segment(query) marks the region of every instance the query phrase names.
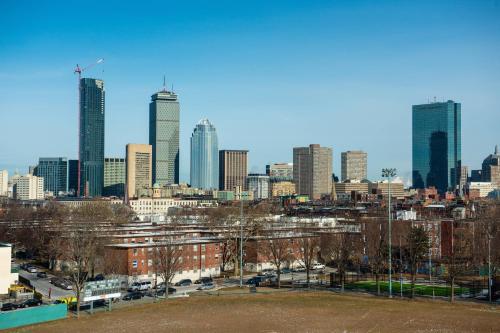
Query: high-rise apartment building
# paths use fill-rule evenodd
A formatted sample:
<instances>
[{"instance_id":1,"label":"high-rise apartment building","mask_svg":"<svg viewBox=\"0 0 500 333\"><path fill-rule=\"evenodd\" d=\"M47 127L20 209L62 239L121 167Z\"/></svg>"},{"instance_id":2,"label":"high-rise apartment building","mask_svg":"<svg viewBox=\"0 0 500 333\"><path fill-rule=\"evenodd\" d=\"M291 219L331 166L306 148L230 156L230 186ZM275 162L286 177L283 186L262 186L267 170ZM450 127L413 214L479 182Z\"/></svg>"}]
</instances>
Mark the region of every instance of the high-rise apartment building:
<instances>
[{"instance_id":1,"label":"high-rise apartment building","mask_svg":"<svg viewBox=\"0 0 500 333\"><path fill-rule=\"evenodd\" d=\"M257 174L249 174L247 177L247 183L248 191L253 193L253 198L258 200L263 199L267 199L269 196L269 176L265 175Z\"/></svg>"},{"instance_id":2,"label":"high-rise apartment building","mask_svg":"<svg viewBox=\"0 0 500 333\"><path fill-rule=\"evenodd\" d=\"M76 196L78 191L78 175L79 161L77 160L68 160L68 192L72 195Z\"/></svg>"},{"instance_id":3,"label":"high-rise apartment building","mask_svg":"<svg viewBox=\"0 0 500 333\"><path fill-rule=\"evenodd\" d=\"M6 170L0 170L0 196L8 196L8 171Z\"/></svg>"},{"instance_id":4,"label":"high-rise apartment building","mask_svg":"<svg viewBox=\"0 0 500 333\"><path fill-rule=\"evenodd\" d=\"M495 150L494 153L485 158L482 164L482 180L485 182L491 182L495 188L500 188L500 155L499 151L498 146L495 146Z\"/></svg>"},{"instance_id":5,"label":"high-rise apartment building","mask_svg":"<svg viewBox=\"0 0 500 333\"><path fill-rule=\"evenodd\" d=\"M469 178L468 175L468 167L462 165L460 170L459 187L459 192L462 193L467 183Z\"/></svg>"},{"instance_id":6,"label":"high-rise apartment building","mask_svg":"<svg viewBox=\"0 0 500 333\"><path fill-rule=\"evenodd\" d=\"M48 191L52 192L54 196L58 196L68 191L67 181L68 177L68 163L67 158L63 157L47 158L40 157L38 165L35 169L35 176L42 177L44 181L44 191Z\"/></svg>"},{"instance_id":7,"label":"high-rise apartment building","mask_svg":"<svg viewBox=\"0 0 500 333\"><path fill-rule=\"evenodd\" d=\"M152 166L153 182L161 186L175 183L179 183L179 124L180 116L178 96L172 92L163 89L163 90L152 95L152 99L149 109L149 143L152 147L152 154L153 162Z\"/></svg>"},{"instance_id":8,"label":"high-rise apartment building","mask_svg":"<svg viewBox=\"0 0 500 333\"><path fill-rule=\"evenodd\" d=\"M293 163L275 163L267 165L266 166L266 175L270 176L270 181L274 182L283 181L292 181L293 179Z\"/></svg>"},{"instance_id":9,"label":"high-rise apartment building","mask_svg":"<svg viewBox=\"0 0 500 333\"><path fill-rule=\"evenodd\" d=\"M308 147L297 147L293 149L293 177L296 188L298 194L308 195L313 200L320 199L322 195L331 195L332 191L332 156L333 152L332 148L326 147L322 147L318 144L312 144Z\"/></svg>"},{"instance_id":10,"label":"high-rise apartment building","mask_svg":"<svg viewBox=\"0 0 500 333\"><path fill-rule=\"evenodd\" d=\"M412 139L413 187L419 189L433 186L438 189L438 193L444 193L449 189L454 190L458 187L460 174L461 162L461 104L450 100L446 102L441 102L419 105L414 105L412 111L412 124L413 130Z\"/></svg>"},{"instance_id":11,"label":"high-rise apartment building","mask_svg":"<svg viewBox=\"0 0 500 333\"><path fill-rule=\"evenodd\" d=\"M247 176L248 152L247 150L219 150L219 189L226 191L233 191L235 187L241 187L245 192L247 188L247 184L246 180Z\"/></svg>"},{"instance_id":12,"label":"high-rise apartment building","mask_svg":"<svg viewBox=\"0 0 500 333\"><path fill-rule=\"evenodd\" d=\"M190 181L192 187L203 189L218 189L219 172L218 145L218 141L216 129L209 121L208 119L203 119L196 125L191 138L191 148Z\"/></svg>"},{"instance_id":13,"label":"high-rise apartment building","mask_svg":"<svg viewBox=\"0 0 500 333\"><path fill-rule=\"evenodd\" d=\"M101 196L104 185L104 148L105 126L105 96L104 83L101 79L83 78L80 81L80 115L79 158L79 195L93 197Z\"/></svg>"},{"instance_id":14,"label":"high-rise apartment building","mask_svg":"<svg viewBox=\"0 0 500 333\"><path fill-rule=\"evenodd\" d=\"M341 181L350 180L362 180L367 179L367 153L362 151L348 151L341 153Z\"/></svg>"},{"instance_id":15,"label":"high-rise apartment building","mask_svg":"<svg viewBox=\"0 0 500 333\"><path fill-rule=\"evenodd\" d=\"M153 162L152 154L153 156L152 146L147 144L127 144L126 149L126 186L127 198L137 198L144 194L146 194L148 189L152 188L152 168Z\"/></svg>"},{"instance_id":16,"label":"high-rise apartment building","mask_svg":"<svg viewBox=\"0 0 500 333\"><path fill-rule=\"evenodd\" d=\"M103 196L114 196L122 198L124 197L125 189L126 167L124 158L105 158L104 163L104 183Z\"/></svg>"},{"instance_id":17,"label":"high-rise apartment building","mask_svg":"<svg viewBox=\"0 0 500 333\"><path fill-rule=\"evenodd\" d=\"M44 178L26 174L28 175L18 177L15 182L13 186L14 197L19 200L40 200L44 199Z\"/></svg>"}]
</instances>

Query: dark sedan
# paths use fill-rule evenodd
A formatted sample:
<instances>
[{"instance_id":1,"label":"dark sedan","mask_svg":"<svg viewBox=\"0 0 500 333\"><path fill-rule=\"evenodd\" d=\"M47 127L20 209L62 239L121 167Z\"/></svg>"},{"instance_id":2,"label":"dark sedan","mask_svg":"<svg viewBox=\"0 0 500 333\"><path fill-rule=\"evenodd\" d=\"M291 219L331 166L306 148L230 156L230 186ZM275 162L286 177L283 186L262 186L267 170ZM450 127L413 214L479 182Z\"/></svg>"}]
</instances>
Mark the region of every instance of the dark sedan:
<instances>
[{"instance_id":1,"label":"dark sedan","mask_svg":"<svg viewBox=\"0 0 500 333\"><path fill-rule=\"evenodd\" d=\"M183 279L181 280L176 283L175 282L175 286L190 286L192 284L192 280L188 279Z\"/></svg>"},{"instance_id":2,"label":"dark sedan","mask_svg":"<svg viewBox=\"0 0 500 333\"><path fill-rule=\"evenodd\" d=\"M1 311L9 311L14 310L18 308L18 305L13 303L4 303L1 308Z\"/></svg>"},{"instance_id":3,"label":"dark sedan","mask_svg":"<svg viewBox=\"0 0 500 333\"><path fill-rule=\"evenodd\" d=\"M138 291L134 291L129 293L123 297L123 300L129 301L130 300L135 300L143 298L144 294L142 292Z\"/></svg>"},{"instance_id":4,"label":"dark sedan","mask_svg":"<svg viewBox=\"0 0 500 333\"><path fill-rule=\"evenodd\" d=\"M42 305L42 301L37 299L29 299L19 304L19 308L25 308L38 306Z\"/></svg>"}]
</instances>

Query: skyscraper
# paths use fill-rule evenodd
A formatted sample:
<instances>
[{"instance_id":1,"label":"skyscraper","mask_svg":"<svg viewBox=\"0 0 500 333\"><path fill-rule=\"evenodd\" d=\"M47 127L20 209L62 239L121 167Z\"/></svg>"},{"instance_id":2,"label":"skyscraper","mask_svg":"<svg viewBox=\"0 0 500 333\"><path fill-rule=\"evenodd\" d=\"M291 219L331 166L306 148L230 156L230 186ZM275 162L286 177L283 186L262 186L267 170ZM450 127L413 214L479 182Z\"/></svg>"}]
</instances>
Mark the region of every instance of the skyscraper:
<instances>
[{"instance_id":1,"label":"skyscraper","mask_svg":"<svg viewBox=\"0 0 500 333\"><path fill-rule=\"evenodd\" d=\"M350 180L362 180L367 179L367 153L362 151L349 151L341 153L341 181Z\"/></svg>"},{"instance_id":2,"label":"skyscraper","mask_svg":"<svg viewBox=\"0 0 500 333\"><path fill-rule=\"evenodd\" d=\"M459 184L460 171L461 167L461 104L450 100L446 102L440 102L413 106L412 116L413 136L412 134L413 146L412 152L413 168L413 188L424 188L432 186L436 187L439 193L443 193L450 189L455 190Z\"/></svg>"},{"instance_id":3,"label":"skyscraper","mask_svg":"<svg viewBox=\"0 0 500 333\"><path fill-rule=\"evenodd\" d=\"M482 180L485 182L491 182L495 188L500 188L500 153L497 145L495 147L494 153L487 156L484 160L482 164Z\"/></svg>"},{"instance_id":4,"label":"skyscraper","mask_svg":"<svg viewBox=\"0 0 500 333\"><path fill-rule=\"evenodd\" d=\"M68 192L73 194L71 195L76 195L78 191L78 173L79 161L77 160L69 160L68 163Z\"/></svg>"},{"instance_id":5,"label":"skyscraper","mask_svg":"<svg viewBox=\"0 0 500 333\"><path fill-rule=\"evenodd\" d=\"M44 181L44 191L48 191L52 192L54 196L58 196L60 192L67 192L68 190L67 184L68 170L68 163L66 158L62 157L58 157L54 158L39 158L39 162L34 176L43 177Z\"/></svg>"},{"instance_id":6,"label":"skyscraper","mask_svg":"<svg viewBox=\"0 0 500 333\"><path fill-rule=\"evenodd\" d=\"M168 91L164 88L163 90L152 95L152 99L149 110L149 144L152 146L153 160L152 168L153 182L162 186L168 184L179 183L179 123L180 117L179 104L177 95L172 92Z\"/></svg>"},{"instance_id":7,"label":"skyscraper","mask_svg":"<svg viewBox=\"0 0 500 333\"><path fill-rule=\"evenodd\" d=\"M19 200L40 200L44 199L44 178L35 176L28 174L17 178L13 186L14 197Z\"/></svg>"},{"instance_id":8,"label":"skyscraper","mask_svg":"<svg viewBox=\"0 0 500 333\"><path fill-rule=\"evenodd\" d=\"M249 192L253 193L253 197L258 200L263 199L267 199L269 196L269 175L254 174L250 174L247 176L248 190Z\"/></svg>"},{"instance_id":9,"label":"skyscraper","mask_svg":"<svg viewBox=\"0 0 500 333\"><path fill-rule=\"evenodd\" d=\"M308 147L297 147L293 149L293 177L296 187L297 193L307 195L312 199L320 199L322 195L330 195L332 192L332 148L326 147L322 147L318 144L312 144Z\"/></svg>"},{"instance_id":10,"label":"skyscraper","mask_svg":"<svg viewBox=\"0 0 500 333\"><path fill-rule=\"evenodd\" d=\"M126 176L125 159L123 158L105 158L104 163L104 183L103 196L114 196L122 198L124 197L125 189L125 180Z\"/></svg>"},{"instance_id":11,"label":"skyscraper","mask_svg":"<svg viewBox=\"0 0 500 333\"><path fill-rule=\"evenodd\" d=\"M147 192L147 189L152 188L152 146L147 144L127 144L126 149L126 186L127 198L139 197Z\"/></svg>"},{"instance_id":12,"label":"skyscraper","mask_svg":"<svg viewBox=\"0 0 500 333\"><path fill-rule=\"evenodd\" d=\"M0 196L8 196L8 171L6 170L0 170Z\"/></svg>"},{"instance_id":13,"label":"skyscraper","mask_svg":"<svg viewBox=\"0 0 500 333\"><path fill-rule=\"evenodd\" d=\"M105 121L105 97L104 82L98 79L82 78L80 81L80 108L79 165L79 195L94 197L102 195L104 184L104 143Z\"/></svg>"},{"instance_id":14,"label":"skyscraper","mask_svg":"<svg viewBox=\"0 0 500 333\"><path fill-rule=\"evenodd\" d=\"M233 191L238 185L244 192L247 188L247 179L248 150L221 150L219 153L219 190Z\"/></svg>"},{"instance_id":15,"label":"skyscraper","mask_svg":"<svg viewBox=\"0 0 500 333\"><path fill-rule=\"evenodd\" d=\"M216 129L209 121L208 119L203 119L196 125L191 138L191 148L190 181L192 187L204 189L218 189L219 164L218 155L218 141Z\"/></svg>"}]
</instances>

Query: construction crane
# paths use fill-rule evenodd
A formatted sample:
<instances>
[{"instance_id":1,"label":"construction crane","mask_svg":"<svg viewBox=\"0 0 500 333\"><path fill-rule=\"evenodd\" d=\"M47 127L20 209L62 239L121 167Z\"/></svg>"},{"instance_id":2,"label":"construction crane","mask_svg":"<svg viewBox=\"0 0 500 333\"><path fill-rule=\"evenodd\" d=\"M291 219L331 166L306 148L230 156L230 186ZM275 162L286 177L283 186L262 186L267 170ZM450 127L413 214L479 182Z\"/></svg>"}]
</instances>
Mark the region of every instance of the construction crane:
<instances>
[{"instance_id":1,"label":"construction crane","mask_svg":"<svg viewBox=\"0 0 500 333\"><path fill-rule=\"evenodd\" d=\"M81 137L80 133L81 129L81 123L80 125L81 119L81 113L80 115L81 109L80 105L81 85L81 76L83 72L105 61L102 57L95 62L83 68L82 68L77 64L75 69L74 70L74 74L78 74L78 116L79 132L78 155L78 173L77 192L77 196L80 196L80 190L81 185L80 183L81 179L81 175L80 146L80 141ZM88 193L84 193L85 197Z\"/></svg>"}]
</instances>

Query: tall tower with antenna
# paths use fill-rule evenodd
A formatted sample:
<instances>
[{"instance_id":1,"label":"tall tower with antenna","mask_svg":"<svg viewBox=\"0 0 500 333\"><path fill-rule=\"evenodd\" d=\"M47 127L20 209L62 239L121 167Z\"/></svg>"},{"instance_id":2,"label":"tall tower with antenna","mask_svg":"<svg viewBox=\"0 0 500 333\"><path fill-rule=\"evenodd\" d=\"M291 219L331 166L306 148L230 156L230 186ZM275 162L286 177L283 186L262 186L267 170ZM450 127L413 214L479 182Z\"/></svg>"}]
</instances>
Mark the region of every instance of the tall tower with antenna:
<instances>
[{"instance_id":1,"label":"tall tower with antenna","mask_svg":"<svg viewBox=\"0 0 500 333\"><path fill-rule=\"evenodd\" d=\"M152 95L149 107L149 144L152 145L152 160L153 158L152 173L153 183L161 186L169 184L175 184L179 183L179 137L180 131L179 127L180 121L180 110L178 96L172 91L167 90L164 76L162 90Z\"/></svg>"}]
</instances>

